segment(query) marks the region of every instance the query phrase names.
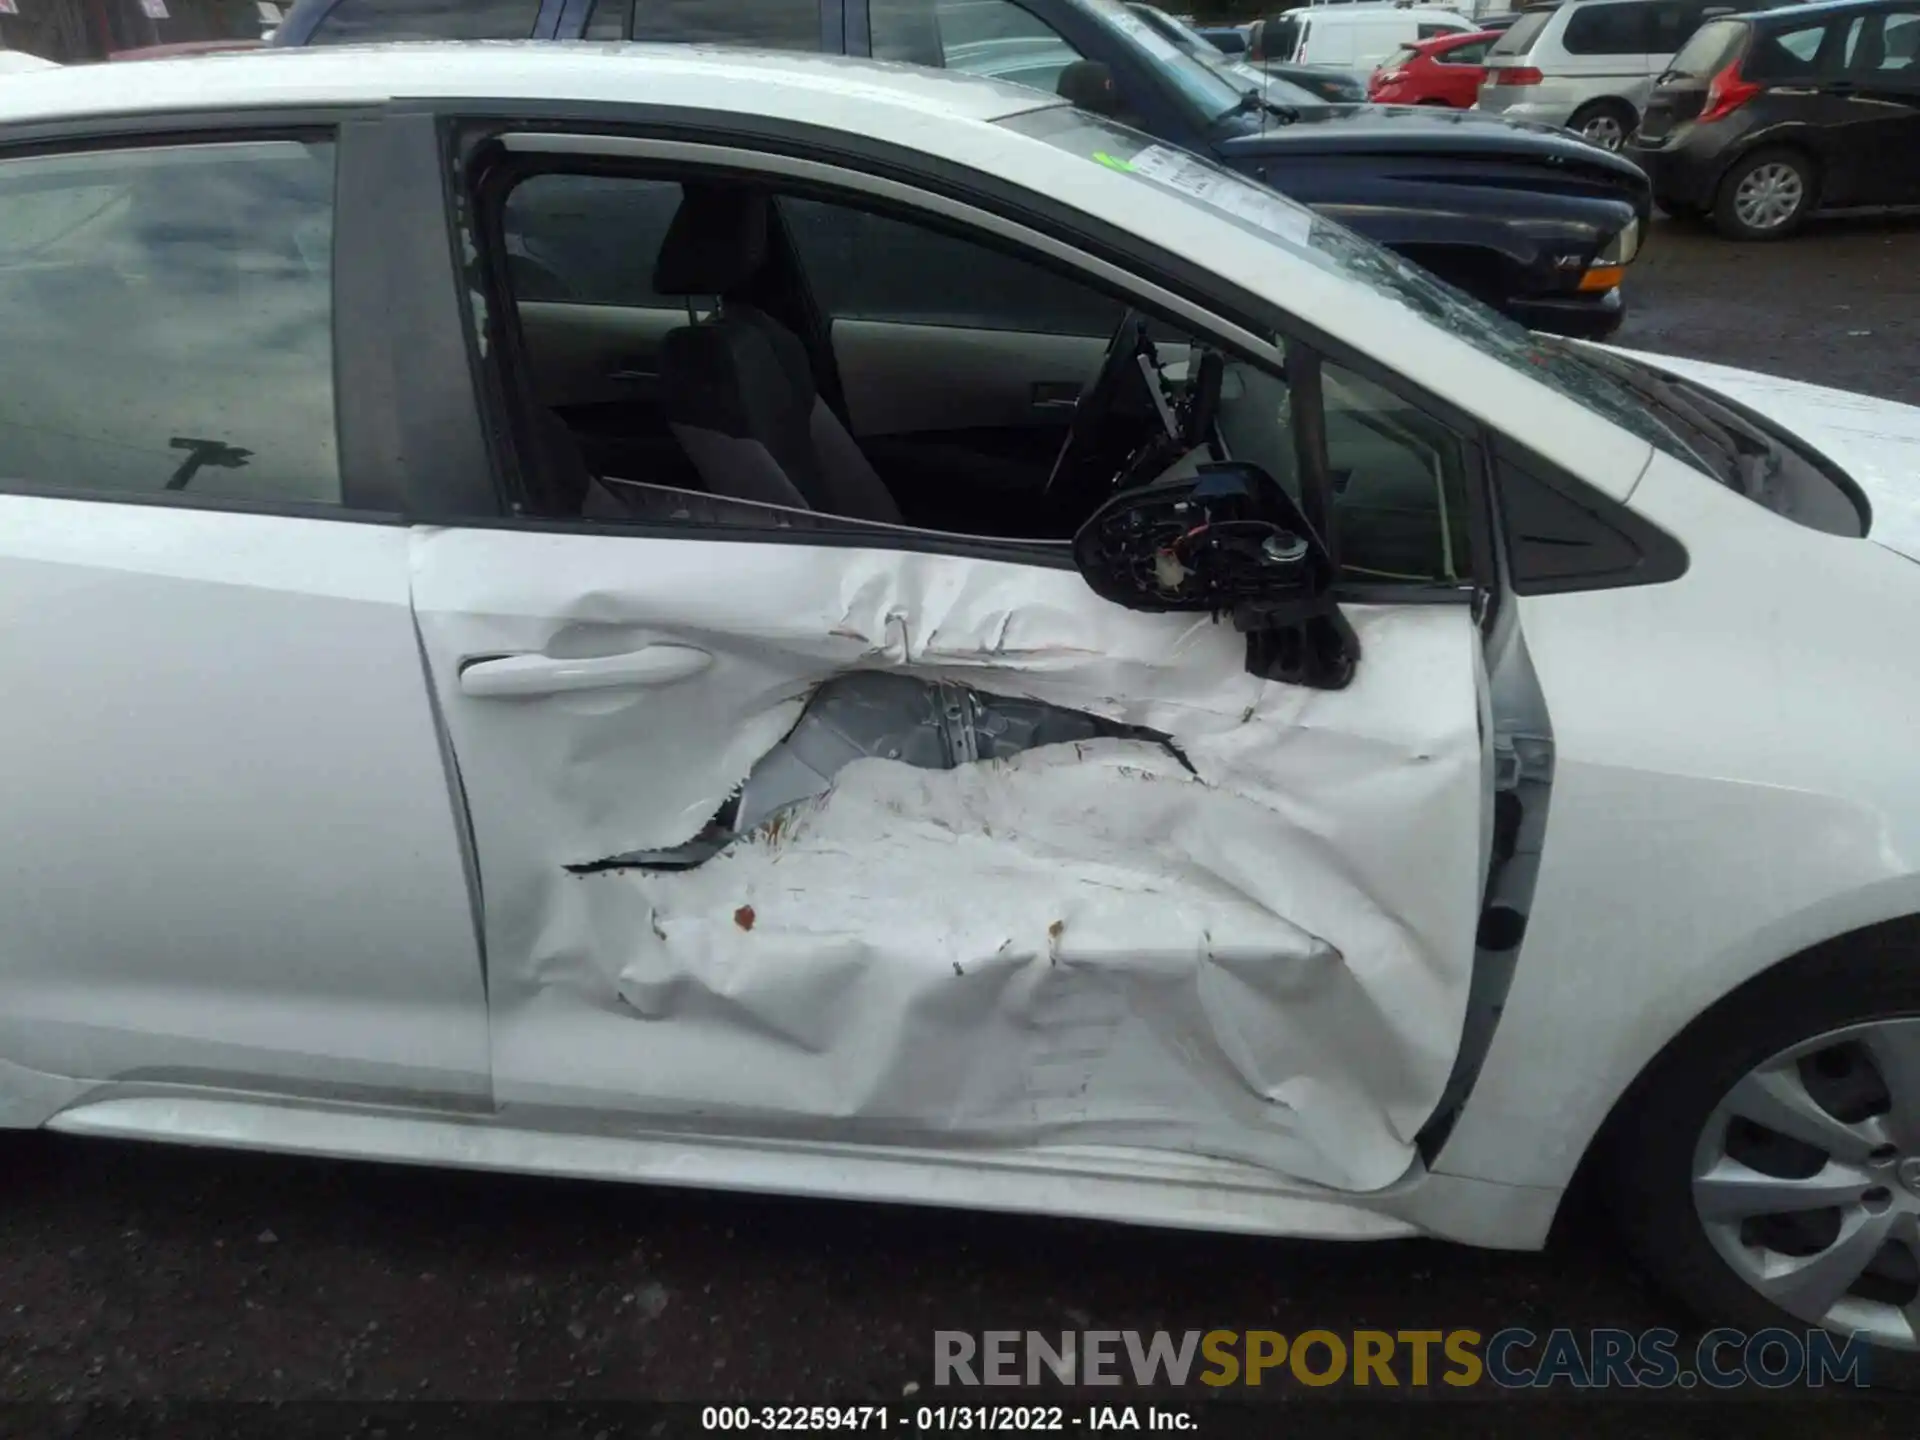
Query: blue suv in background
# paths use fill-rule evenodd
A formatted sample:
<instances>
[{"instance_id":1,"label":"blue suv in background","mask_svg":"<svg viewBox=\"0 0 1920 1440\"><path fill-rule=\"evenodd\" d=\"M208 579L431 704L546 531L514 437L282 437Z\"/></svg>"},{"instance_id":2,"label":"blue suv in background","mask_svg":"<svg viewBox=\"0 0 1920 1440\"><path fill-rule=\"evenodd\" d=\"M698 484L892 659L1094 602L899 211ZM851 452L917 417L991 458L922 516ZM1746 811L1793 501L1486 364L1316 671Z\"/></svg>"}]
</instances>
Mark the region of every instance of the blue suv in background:
<instances>
[{"instance_id":1,"label":"blue suv in background","mask_svg":"<svg viewBox=\"0 0 1920 1440\"><path fill-rule=\"evenodd\" d=\"M1560 130L1461 111L1307 103L1291 88L1283 100L1228 62L1184 50L1122 0L298 0L274 38L274 45L334 45L409 40L554 40L684 42L849 54L988 75L1053 91L1265 183L1348 225L1532 328L1590 337L1609 335L1625 315L1620 286L1651 212L1650 186L1638 167Z\"/></svg>"}]
</instances>

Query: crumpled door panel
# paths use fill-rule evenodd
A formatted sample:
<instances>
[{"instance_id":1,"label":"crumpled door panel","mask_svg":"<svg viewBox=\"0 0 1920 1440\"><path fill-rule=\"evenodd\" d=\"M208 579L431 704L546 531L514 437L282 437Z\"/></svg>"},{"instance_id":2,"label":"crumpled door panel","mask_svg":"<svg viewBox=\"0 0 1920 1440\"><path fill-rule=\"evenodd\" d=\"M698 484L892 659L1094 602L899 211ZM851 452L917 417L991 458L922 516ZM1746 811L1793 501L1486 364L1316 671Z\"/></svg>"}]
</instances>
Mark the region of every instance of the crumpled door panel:
<instances>
[{"instance_id":1,"label":"crumpled door panel","mask_svg":"<svg viewBox=\"0 0 1920 1440\"><path fill-rule=\"evenodd\" d=\"M644 538L540 537L565 553L540 570L499 555L503 531L427 535L416 558L416 607L471 806L485 899L497 1095L503 1104L623 1113L647 1129L995 1151L1053 1145L1149 1147L1229 1159L1351 1190L1378 1189L1401 1176L1448 1076L1464 1017L1483 856L1479 641L1466 607L1352 608L1366 659L1349 689L1313 692L1248 676L1241 637L1203 617L1135 614L1098 600L1072 572L953 556ZM639 643L697 647L714 656L705 672L665 689L540 700L477 700L459 691L458 667L475 656L607 652Z\"/></svg>"}]
</instances>

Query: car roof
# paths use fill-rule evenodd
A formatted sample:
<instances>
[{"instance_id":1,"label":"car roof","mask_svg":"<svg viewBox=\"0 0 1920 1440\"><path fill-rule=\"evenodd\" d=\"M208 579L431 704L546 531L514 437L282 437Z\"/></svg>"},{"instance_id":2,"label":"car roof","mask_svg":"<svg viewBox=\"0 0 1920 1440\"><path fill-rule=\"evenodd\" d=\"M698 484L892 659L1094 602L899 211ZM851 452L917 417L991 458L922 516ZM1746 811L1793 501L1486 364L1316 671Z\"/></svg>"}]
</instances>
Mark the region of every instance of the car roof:
<instances>
[{"instance_id":1,"label":"car roof","mask_svg":"<svg viewBox=\"0 0 1920 1440\"><path fill-rule=\"evenodd\" d=\"M1790 23L1805 19L1812 19L1837 13L1849 13L1893 8L1892 0L1818 0L1818 2L1743 11L1737 15L1713 17L1718 19L1765 20L1769 22L1784 20Z\"/></svg>"},{"instance_id":2,"label":"car roof","mask_svg":"<svg viewBox=\"0 0 1920 1440\"><path fill-rule=\"evenodd\" d=\"M749 113L778 119L813 120L877 134L909 113L929 119L985 122L1066 102L1042 91L955 73L832 56L721 47L534 41L491 41L249 50L145 61L136 87L114 66L76 66L13 76L0 92L0 123L233 108L370 105L405 99L466 99L631 102L643 96L651 104Z\"/></svg>"}]
</instances>

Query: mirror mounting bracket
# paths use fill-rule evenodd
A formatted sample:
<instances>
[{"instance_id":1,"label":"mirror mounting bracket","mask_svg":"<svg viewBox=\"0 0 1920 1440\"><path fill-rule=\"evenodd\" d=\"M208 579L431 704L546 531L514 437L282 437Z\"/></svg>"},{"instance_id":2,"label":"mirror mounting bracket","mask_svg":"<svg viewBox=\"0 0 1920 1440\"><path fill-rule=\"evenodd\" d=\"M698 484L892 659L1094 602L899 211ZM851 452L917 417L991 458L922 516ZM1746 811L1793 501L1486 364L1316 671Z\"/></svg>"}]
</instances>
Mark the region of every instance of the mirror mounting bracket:
<instances>
[{"instance_id":1,"label":"mirror mounting bracket","mask_svg":"<svg viewBox=\"0 0 1920 1440\"><path fill-rule=\"evenodd\" d=\"M1262 679L1317 689L1342 690L1352 681L1361 655L1361 643L1350 623L1329 594L1274 604L1243 602L1233 610L1234 628L1247 636L1246 671Z\"/></svg>"}]
</instances>

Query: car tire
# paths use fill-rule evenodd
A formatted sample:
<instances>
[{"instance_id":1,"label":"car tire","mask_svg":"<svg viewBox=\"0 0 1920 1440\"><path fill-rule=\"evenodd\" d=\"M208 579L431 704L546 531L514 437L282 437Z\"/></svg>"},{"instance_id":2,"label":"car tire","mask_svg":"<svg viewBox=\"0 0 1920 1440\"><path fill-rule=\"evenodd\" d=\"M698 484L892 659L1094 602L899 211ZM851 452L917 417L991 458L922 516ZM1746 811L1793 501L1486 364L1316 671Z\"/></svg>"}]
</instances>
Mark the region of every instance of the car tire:
<instances>
[{"instance_id":1,"label":"car tire","mask_svg":"<svg viewBox=\"0 0 1920 1440\"><path fill-rule=\"evenodd\" d=\"M1728 238L1744 240L1776 240L1785 238L1799 229L1815 204L1817 175L1810 159L1801 152L1783 148L1770 148L1753 153L1736 163L1721 180L1712 213L1717 230Z\"/></svg>"},{"instance_id":2,"label":"car tire","mask_svg":"<svg viewBox=\"0 0 1920 1440\"><path fill-rule=\"evenodd\" d=\"M1603 99L1583 105L1571 116L1566 127L1580 134L1590 142L1610 151L1619 152L1638 125L1638 114L1626 102L1615 99Z\"/></svg>"},{"instance_id":3,"label":"car tire","mask_svg":"<svg viewBox=\"0 0 1920 1440\"><path fill-rule=\"evenodd\" d=\"M1920 922L1896 922L1823 946L1764 975L1706 1011L1655 1059L1609 1118L1597 1155L1602 1183L1627 1246L1655 1282L1706 1323L1754 1333L1776 1327L1802 1336L1819 1324L1810 1314L1824 1302L1809 1286L1788 1294L1799 1314L1749 1280L1780 1286L1781 1263L1802 1262L1810 1279L1821 1256L1839 1256L1868 1223L1889 1229L1886 1247L1867 1251L1871 1271L1851 1283L1850 1315L1885 1313L1858 1308L1873 1301L1894 1306L1920 1293L1920 1257L1900 1235L1920 1210L1920 1140L1908 1130L1906 1147L1889 1144L1843 1161L1747 1117L1783 1093L1821 1107L1811 1133L1852 1135L1847 1146L1890 1132L1886 1115L1874 1120L1870 1096L1875 1082L1891 1091L1883 1063L1865 1039L1913 1062L1896 1117L1920 1114ZM1854 1205L1744 1215L1757 1177L1803 1180L1817 1173L1833 1196L1842 1165L1873 1182ZM1920 1389L1920 1350L1882 1343L1870 1332L1869 1380L1878 1387ZM1780 1109L1781 1122L1807 1126L1809 1111ZM1832 1264L1822 1275L1839 1276L1846 1266ZM1710 1225L1702 1207L1720 1212Z\"/></svg>"}]
</instances>

